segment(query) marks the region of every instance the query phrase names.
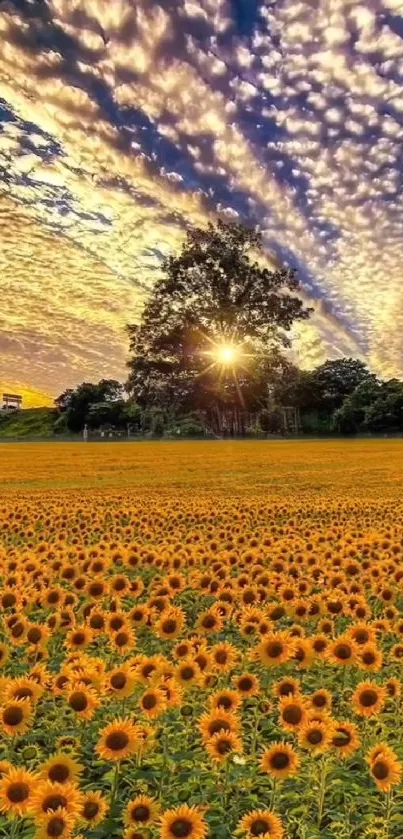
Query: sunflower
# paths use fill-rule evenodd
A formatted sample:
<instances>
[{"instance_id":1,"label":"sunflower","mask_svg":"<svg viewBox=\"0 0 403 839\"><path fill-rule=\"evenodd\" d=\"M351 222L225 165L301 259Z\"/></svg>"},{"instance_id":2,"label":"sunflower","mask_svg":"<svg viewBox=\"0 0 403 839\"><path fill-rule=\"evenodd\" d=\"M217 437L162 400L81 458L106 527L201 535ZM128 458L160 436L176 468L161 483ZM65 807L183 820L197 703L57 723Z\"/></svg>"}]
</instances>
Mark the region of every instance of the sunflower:
<instances>
[{"instance_id":1,"label":"sunflower","mask_svg":"<svg viewBox=\"0 0 403 839\"><path fill-rule=\"evenodd\" d=\"M123 664L123 665L116 667L108 673L105 682L106 688L113 696L124 699L132 695L135 689L136 683L136 677L127 664Z\"/></svg>"},{"instance_id":2,"label":"sunflower","mask_svg":"<svg viewBox=\"0 0 403 839\"><path fill-rule=\"evenodd\" d=\"M384 792L389 792L392 787L400 783L402 774L402 766L393 750L388 746L381 744L373 748L367 759L370 765L370 773L378 789Z\"/></svg>"},{"instance_id":3,"label":"sunflower","mask_svg":"<svg viewBox=\"0 0 403 839\"><path fill-rule=\"evenodd\" d=\"M281 665L291 659L294 654L296 647L296 642L287 631L282 631L275 633L269 633L256 648L252 652L253 657L257 657L266 667L277 666Z\"/></svg>"},{"instance_id":4,"label":"sunflower","mask_svg":"<svg viewBox=\"0 0 403 839\"><path fill-rule=\"evenodd\" d=\"M137 829L137 827L129 827L124 831L123 835L123 839L149 839L149 838L144 831ZM80 839L78 836L76 839ZM148 830L147 833L148 835Z\"/></svg>"},{"instance_id":5,"label":"sunflower","mask_svg":"<svg viewBox=\"0 0 403 839\"><path fill-rule=\"evenodd\" d=\"M284 829L280 818L270 810L256 810L248 813L239 821L237 828L237 832L241 832L245 834L248 839L253 839L260 836L260 839L283 839L284 835Z\"/></svg>"},{"instance_id":6,"label":"sunflower","mask_svg":"<svg viewBox=\"0 0 403 839\"><path fill-rule=\"evenodd\" d=\"M0 779L0 811L15 816L21 817L32 811L34 790L38 783L38 776L24 769L10 768Z\"/></svg>"},{"instance_id":7,"label":"sunflower","mask_svg":"<svg viewBox=\"0 0 403 839\"><path fill-rule=\"evenodd\" d=\"M310 639L301 637L302 638L296 639L295 649L293 654L293 658L298 664L299 669L305 670L312 666L315 654Z\"/></svg>"},{"instance_id":8,"label":"sunflower","mask_svg":"<svg viewBox=\"0 0 403 839\"><path fill-rule=\"evenodd\" d=\"M330 711L332 704L332 694L326 689L322 688L315 691L309 698L309 704L314 711Z\"/></svg>"},{"instance_id":9,"label":"sunflower","mask_svg":"<svg viewBox=\"0 0 403 839\"><path fill-rule=\"evenodd\" d=\"M296 731L307 721L307 710L305 700L300 697L296 696L294 697L282 697L279 704L280 718L280 724L285 730Z\"/></svg>"},{"instance_id":10,"label":"sunflower","mask_svg":"<svg viewBox=\"0 0 403 839\"><path fill-rule=\"evenodd\" d=\"M59 807L54 811L48 811L38 823L37 829L35 833L35 839L70 839L73 831L75 820L64 808Z\"/></svg>"},{"instance_id":11,"label":"sunflower","mask_svg":"<svg viewBox=\"0 0 403 839\"><path fill-rule=\"evenodd\" d=\"M96 747L96 751L103 760L119 761L133 754L138 744L137 734L136 729L129 719L116 719L104 727L102 731Z\"/></svg>"},{"instance_id":12,"label":"sunflower","mask_svg":"<svg viewBox=\"0 0 403 839\"><path fill-rule=\"evenodd\" d=\"M136 743L134 753L136 756L140 757L152 749L154 745L156 733L154 728L147 723L139 722L135 724Z\"/></svg>"},{"instance_id":13,"label":"sunflower","mask_svg":"<svg viewBox=\"0 0 403 839\"><path fill-rule=\"evenodd\" d=\"M196 631L205 635L209 635L220 632L223 626L223 619L216 611L208 610L199 614L196 625Z\"/></svg>"},{"instance_id":14,"label":"sunflower","mask_svg":"<svg viewBox=\"0 0 403 839\"><path fill-rule=\"evenodd\" d=\"M7 645L1 642L0 643L0 668L4 666L6 663L8 659L9 655L9 651Z\"/></svg>"},{"instance_id":15,"label":"sunflower","mask_svg":"<svg viewBox=\"0 0 403 839\"><path fill-rule=\"evenodd\" d=\"M125 825L129 827L136 826L145 827L154 824L157 820L159 816L160 808L156 799L145 795L140 795L128 803L125 810L123 818Z\"/></svg>"},{"instance_id":16,"label":"sunflower","mask_svg":"<svg viewBox=\"0 0 403 839\"><path fill-rule=\"evenodd\" d=\"M310 719L300 727L298 734L298 741L300 746L314 754L319 754L327 751L330 747L331 741L332 729L330 725L321 720L314 720Z\"/></svg>"},{"instance_id":17,"label":"sunflower","mask_svg":"<svg viewBox=\"0 0 403 839\"><path fill-rule=\"evenodd\" d=\"M134 626L141 626L147 623L149 613L148 608L145 604L138 604L132 608L132 609L129 613L129 618L131 622Z\"/></svg>"},{"instance_id":18,"label":"sunflower","mask_svg":"<svg viewBox=\"0 0 403 839\"><path fill-rule=\"evenodd\" d=\"M50 636L50 631L47 626L43 626L37 623L33 623L28 627L26 635L26 639L32 648L37 650L38 649L46 646Z\"/></svg>"},{"instance_id":19,"label":"sunflower","mask_svg":"<svg viewBox=\"0 0 403 839\"><path fill-rule=\"evenodd\" d=\"M317 634L311 637L312 649L316 658L325 659L327 650L330 643L330 639L324 634Z\"/></svg>"},{"instance_id":20,"label":"sunflower","mask_svg":"<svg viewBox=\"0 0 403 839\"><path fill-rule=\"evenodd\" d=\"M279 698L284 697L297 696L300 692L300 684L299 680L293 677L286 677L276 681L272 687L272 691L275 696Z\"/></svg>"},{"instance_id":21,"label":"sunflower","mask_svg":"<svg viewBox=\"0 0 403 839\"><path fill-rule=\"evenodd\" d=\"M161 818L161 828L160 835L161 839L204 839L207 835L207 824L200 809L194 806L182 805L182 806L165 811Z\"/></svg>"},{"instance_id":22,"label":"sunflower","mask_svg":"<svg viewBox=\"0 0 403 839\"><path fill-rule=\"evenodd\" d=\"M212 736L205 744L205 747L211 759L220 763L224 762L228 759L235 753L242 753L242 740L232 731L219 731Z\"/></svg>"},{"instance_id":23,"label":"sunflower","mask_svg":"<svg viewBox=\"0 0 403 839\"><path fill-rule=\"evenodd\" d=\"M374 682L369 681L358 684L352 696L352 703L356 714L365 717L370 717L376 715L383 709L386 699L386 689Z\"/></svg>"},{"instance_id":24,"label":"sunflower","mask_svg":"<svg viewBox=\"0 0 403 839\"><path fill-rule=\"evenodd\" d=\"M142 694L138 703L141 710L149 719L154 719L161 715L166 709L167 705L166 694L160 688L156 687L157 688L150 688Z\"/></svg>"},{"instance_id":25,"label":"sunflower","mask_svg":"<svg viewBox=\"0 0 403 839\"><path fill-rule=\"evenodd\" d=\"M209 696L209 703L213 709L222 709L226 711L236 711L239 706L241 701L241 697L238 691L226 689L223 689Z\"/></svg>"},{"instance_id":26,"label":"sunflower","mask_svg":"<svg viewBox=\"0 0 403 839\"><path fill-rule=\"evenodd\" d=\"M281 780L296 774L298 770L300 762L298 755L292 746L285 742L276 742L263 753L260 766L263 771L273 778Z\"/></svg>"},{"instance_id":27,"label":"sunflower","mask_svg":"<svg viewBox=\"0 0 403 839\"><path fill-rule=\"evenodd\" d=\"M13 767L11 763L7 760L0 760L0 779L5 775L9 773L9 771L13 769Z\"/></svg>"},{"instance_id":28,"label":"sunflower","mask_svg":"<svg viewBox=\"0 0 403 839\"><path fill-rule=\"evenodd\" d=\"M122 656L133 650L136 644L136 637L132 628L124 627L123 628L109 636L109 642L117 653Z\"/></svg>"},{"instance_id":29,"label":"sunflower","mask_svg":"<svg viewBox=\"0 0 403 839\"><path fill-rule=\"evenodd\" d=\"M350 666L356 663L357 655L357 648L354 642L346 635L339 637L331 642L328 646L326 652L326 659L334 665L343 666Z\"/></svg>"},{"instance_id":30,"label":"sunflower","mask_svg":"<svg viewBox=\"0 0 403 839\"><path fill-rule=\"evenodd\" d=\"M186 656L177 666L175 672L175 680L178 681L182 688L186 690L200 684L202 675L199 667L191 656Z\"/></svg>"},{"instance_id":31,"label":"sunflower","mask_svg":"<svg viewBox=\"0 0 403 839\"><path fill-rule=\"evenodd\" d=\"M361 647L358 654L358 664L361 669L370 672L379 672L382 666L383 658L382 652L372 643L368 643Z\"/></svg>"},{"instance_id":32,"label":"sunflower","mask_svg":"<svg viewBox=\"0 0 403 839\"><path fill-rule=\"evenodd\" d=\"M347 634L357 645L361 647L369 643L376 643L376 630L373 625L362 622L358 622L349 628Z\"/></svg>"},{"instance_id":33,"label":"sunflower","mask_svg":"<svg viewBox=\"0 0 403 839\"><path fill-rule=\"evenodd\" d=\"M349 756L360 747L359 731L356 725L347 720L334 722L331 738L331 746L336 752L338 756L345 758Z\"/></svg>"},{"instance_id":34,"label":"sunflower","mask_svg":"<svg viewBox=\"0 0 403 839\"><path fill-rule=\"evenodd\" d=\"M101 823L104 819L108 811L109 807L108 803L104 796L99 792L95 791L91 791L86 793L82 801L79 816L80 822L85 824L88 828L92 828Z\"/></svg>"},{"instance_id":35,"label":"sunflower","mask_svg":"<svg viewBox=\"0 0 403 839\"><path fill-rule=\"evenodd\" d=\"M166 708L169 709L182 706L183 695L182 691L178 684L172 678L168 678L161 682L159 686L160 690L164 693L166 704Z\"/></svg>"},{"instance_id":36,"label":"sunflower","mask_svg":"<svg viewBox=\"0 0 403 839\"><path fill-rule=\"evenodd\" d=\"M79 718L89 720L93 717L96 710L99 706L100 702L94 690L80 682L70 688L72 689L67 693L66 698L67 705L72 709Z\"/></svg>"},{"instance_id":37,"label":"sunflower","mask_svg":"<svg viewBox=\"0 0 403 839\"><path fill-rule=\"evenodd\" d=\"M19 735L24 733L29 729L31 722L32 710L30 701L27 699L15 699L4 704L0 709L0 726L3 732L11 736Z\"/></svg>"},{"instance_id":38,"label":"sunflower","mask_svg":"<svg viewBox=\"0 0 403 839\"><path fill-rule=\"evenodd\" d=\"M10 680L5 691L5 697L6 701L21 700L29 700L34 706L43 694L43 689L41 685L28 677L21 677Z\"/></svg>"},{"instance_id":39,"label":"sunflower","mask_svg":"<svg viewBox=\"0 0 403 839\"><path fill-rule=\"evenodd\" d=\"M240 722L235 713L226 711L220 708L219 708L211 712L203 714L199 721L199 729L202 735L203 742L206 742L219 732L238 734L240 727Z\"/></svg>"},{"instance_id":40,"label":"sunflower","mask_svg":"<svg viewBox=\"0 0 403 839\"><path fill-rule=\"evenodd\" d=\"M384 686L387 693L387 699L395 699L400 697L401 693L401 684L399 679L395 678L390 678L385 682Z\"/></svg>"},{"instance_id":41,"label":"sunflower","mask_svg":"<svg viewBox=\"0 0 403 839\"><path fill-rule=\"evenodd\" d=\"M85 625L74 628L67 633L66 640L66 645L69 650L82 650L89 646L93 639L93 633L89 627Z\"/></svg>"},{"instance_id":42,"label":"sunflower","mask_svg":"<svg viewBox=\"0 0 403 839\"><path fill-rule=\"evenodd\" d=\"M244 673L239 676L233 678L234 685L237 692L242 698L247 698L258 695L260 691L260 685L259 680L254 674L248 673Z\"/></svg>"},{"instance_id":43,"label":"sunflower","mask_svg":"<svg viewBox=\"0 0 403 839\"><path fill-rule=\"evenodd\" d=\"M66 754L61 753L57 753L40 766L40 774L42 779L55 783L63 784L68 783L75 783L83 770L83 766Z\"/></svg>"},{"instance_id":44,"label":"sunflower","mask_svg":"<svg viewBox=\"0 0 403 839\"><path fill-rule=\"evenodd\" d=\"M153 627L156 636L162 640L171 640L177 637L181 632L185 624L185 615L182 609L178 607L170 607L163 612L159 618L154 622Z\"/></svg>"},{"instance_id":45,"label":"sunflower","mask_svg":"<svg viewBox=\"0 0 403 839\"><path fill-rule=\"evenodd\" d=\"M73 819L77 819L81 805L83 796L79 789L72 783L53 783L47 780L39 783L34 791L32 801L32 805L35 821L40 822L50 812L63 808Z\"/></svg>"}]
</instances>

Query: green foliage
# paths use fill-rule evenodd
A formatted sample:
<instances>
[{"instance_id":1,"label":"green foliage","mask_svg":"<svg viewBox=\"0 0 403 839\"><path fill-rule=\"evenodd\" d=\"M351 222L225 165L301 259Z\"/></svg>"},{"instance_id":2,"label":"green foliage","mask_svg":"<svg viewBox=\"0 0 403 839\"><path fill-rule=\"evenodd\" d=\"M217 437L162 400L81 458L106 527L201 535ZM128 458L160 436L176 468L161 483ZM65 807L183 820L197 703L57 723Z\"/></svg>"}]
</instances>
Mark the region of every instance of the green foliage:
<instances>
[{"instance_id":1,"label":"green foliage","mask_svg":"<svg viewBox=\"0 0 403 839\"><path fill-rule=\"evenodd\" d=\"M140 324L128 326L130 338L129 389L141 405L173 406L180 412L202 409L209 411L213 418L218 406L240 406L240 390L249 407L259 402L266 391L265 366L275 348L289 343L287 335L294 321L307 318L310 312L296 296L299 285L292 271L277 270L271 271L256 261L262 247L261 234L237 224L225 224L219 220L215 228L211 223L206 230L196 228L190 231L179 255L170 257L163 266L161 279L157 282L146 304ZM215 342L234 341L243 345L248 362L237 370L237 382L231 370L220 374L208 354Z\"/></svg>"},{"instance_id":2,"label":"green foliage","mask_svg":"<svg viewBox=\"0 0 403 839\"><path fill-rule=\"evenodd\" d=\"M33 408L29 409L10 412L0 414L0 438L50 437L53 433L53 427L57 414L55 409L47 408Z\"/></svg>"}]
</instances>

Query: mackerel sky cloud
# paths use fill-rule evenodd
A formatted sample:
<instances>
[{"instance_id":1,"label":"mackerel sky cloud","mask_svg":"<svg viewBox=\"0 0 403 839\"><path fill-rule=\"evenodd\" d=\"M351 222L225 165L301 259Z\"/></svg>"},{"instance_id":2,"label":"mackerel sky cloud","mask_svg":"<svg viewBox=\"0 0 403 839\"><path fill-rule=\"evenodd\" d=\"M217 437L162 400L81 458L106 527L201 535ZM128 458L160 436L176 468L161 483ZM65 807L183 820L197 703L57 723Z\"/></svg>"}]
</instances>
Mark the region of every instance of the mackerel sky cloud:
<instances>
[{"instance_id":1,"label":"mackerel sky cloud","mask_svg":"<svg viewBox=\"0 0 403 839\"><path fill-rule=\"evenodd\" d=\"M125 324L136 319L158 273L162 257L179 246L188 225L203 225L219 215L260 226L269 258L297 268L307 301L316 308L314 317L295 331L295 359L306 368L327 358L350 355L364 359L383 376L403 375L403 204L402 181L403 133L403 2L399 0L264 0L4 0L0 0L0 376L55 393L80 381L112 376L124 379L127 350Z\"/></svg>"}]
</instances>

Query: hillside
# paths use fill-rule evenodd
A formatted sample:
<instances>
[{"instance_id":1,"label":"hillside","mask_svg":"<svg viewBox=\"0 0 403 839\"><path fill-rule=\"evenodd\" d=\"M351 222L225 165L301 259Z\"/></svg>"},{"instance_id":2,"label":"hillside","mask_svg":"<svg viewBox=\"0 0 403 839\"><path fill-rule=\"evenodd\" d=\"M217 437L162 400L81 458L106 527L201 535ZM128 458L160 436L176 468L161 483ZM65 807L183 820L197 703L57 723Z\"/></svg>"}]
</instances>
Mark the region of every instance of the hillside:
<instances>
[{"instance_id":1,"label":"hillside","mask_svg":"<svg viewBox=\"0 0 403 839\"><path fill-rule=\"evenodd\" d=\"M51 408L42 407L40 408L31 408L15 412L8 414L0 413L0 439L9 438L40 437L49 437L53 435L53 424L57 415L56 410Z\"/></svg>"},{"instance_id":2,"label":"hillside","mask_svg":"<svg viewBox=\"0 0 403 839\"><path fill-rule=\"evenodd\" d=\"M44 407L52 408L54 403L54 402L52 397L45 393L37 389L25 386L17 382L13 382L0 379L0 403L3 392L4 393L18 394L22 396L24 409Z\"/></svg>"}]
</instances>

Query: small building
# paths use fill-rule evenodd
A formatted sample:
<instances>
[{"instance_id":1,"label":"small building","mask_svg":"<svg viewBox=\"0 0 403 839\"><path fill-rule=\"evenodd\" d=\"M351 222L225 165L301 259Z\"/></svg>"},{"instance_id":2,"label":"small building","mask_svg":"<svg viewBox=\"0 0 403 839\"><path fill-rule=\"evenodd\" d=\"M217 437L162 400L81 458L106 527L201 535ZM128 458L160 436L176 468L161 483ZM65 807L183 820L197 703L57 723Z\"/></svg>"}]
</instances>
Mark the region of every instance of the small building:
<instances>
[{"instance_id":1,"label":"small building","mask_svg":"<svg viewBox=\"0 0 403 839\"><path fill-rule=\"evenodd\" d=\"M2 404L1 406L3 411L18 410L22 408L22 396L18 394L2 393Z\"/></svg>"}]
</instances>

